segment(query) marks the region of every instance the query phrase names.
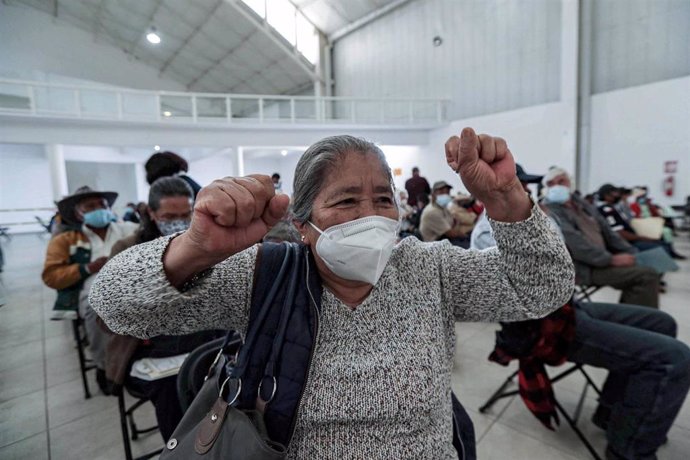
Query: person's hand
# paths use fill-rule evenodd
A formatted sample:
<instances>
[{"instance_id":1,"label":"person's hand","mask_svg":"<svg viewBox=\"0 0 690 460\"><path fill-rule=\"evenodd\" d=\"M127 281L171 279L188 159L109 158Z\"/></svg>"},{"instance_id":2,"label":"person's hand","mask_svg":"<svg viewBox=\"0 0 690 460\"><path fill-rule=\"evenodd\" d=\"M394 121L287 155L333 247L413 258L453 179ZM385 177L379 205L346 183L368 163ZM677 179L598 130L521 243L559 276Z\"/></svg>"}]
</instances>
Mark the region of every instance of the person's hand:
<instances>
[{"instance_id":1,"label":"person's hand","mask_svg":"<svg viewBox=\"0 0 690 460\"><path fill-rule=\"evenodd\" d=\"M214 265L262 240L266 234L285 214L289 205L289 196L280 194L276 196L271 177L263 175L252 175L247 177L233 178L229 177L217 180L201 190L198 195L190 228L180 236L172 240L164 259L164 266L169 279L173 285L179 285L194 274Z\"/></svg>"},{"instance_id":2,"label":"person's hand","mask_svg":"<svg viewBox=\"0 0 690 460\"><path fill-rule=\"evenodd\" d=\"M611 259L610 266L615 267L628 267L633 266L637 263L634 255L625 253L619 254L613 254Z\"/></svg>"},{"instance_id":3,"label":"person's hand","mask_svg":"<svg viewBox=\"0 0 690 460\"><path fill-rule=\"evenodd\" d=\"M203 189L198 194L190 227L185 235L188 241L194 244L205 253L218 256L221 260L245 249L262 240L265 235L286 213L289 203L288 195L276 195L271 177L262 175L253 175L247 177L218 179Z\"/></svg>"},{"instance_id":4,"label":"person's hand","mask_svg":"<svg viewBox=\"0 0 690 460\"><path fill-rule=\"evenodd\" d=\"M516 165L511 153L504 139L484 134L477 136L472 128L464 128L460 137L454 136L447 141L445 146L446 158L448 164L460 177L467 190L478 200L484 202L489 216L496 220L512 222L526 219L531 213L531 204L516 175Z\"/></svg>"},{"instance_id":5,"label":"person's hand","mask_svg":"<svg viewBox=\"0 0 690 460\"><path fill-rule=\"evenodd\" d=\"M102 256L104 257L100 257L93 261L89 263L86 267L89 273L92 274L98 273L108 260L108 257Z\"/></svg>"}]
</instances>

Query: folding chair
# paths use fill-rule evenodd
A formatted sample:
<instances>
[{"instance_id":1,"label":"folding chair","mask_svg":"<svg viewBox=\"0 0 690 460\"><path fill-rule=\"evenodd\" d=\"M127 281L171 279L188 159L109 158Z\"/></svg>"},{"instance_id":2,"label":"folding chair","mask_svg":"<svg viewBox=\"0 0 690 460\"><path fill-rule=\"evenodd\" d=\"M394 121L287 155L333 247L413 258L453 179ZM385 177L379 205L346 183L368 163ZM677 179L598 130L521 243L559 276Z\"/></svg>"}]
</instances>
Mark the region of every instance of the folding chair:
<instances>
[{"instance_id":1,"label":"folding chair","mask_svg":"<svg viewBox=\"0 0 690 460\"><path fill-rule=\"evenodd\" d=\"M84 323L82 318L76 313L76 318L72 320L72 324L73 332L79 359L80 369L84 391L85 400L91 398L91 395L88 383L87 372L96 368L92 361L86 357L84 350L84 346L88 343L85 332L82 333Z\"/></svg>"},{"instance_id":2,"label":"folding chair","mask_svg":"<svg viewBox=\"0 0 690 460\"><path fill-rule=\"evenodd\" d=\"M576 285L575 288L574 298L578 301L585 301L590 302L592 301L591 296L602 288L602 286L585 285L584 284L580 285Z\"/></svg>"},{"instance_id":3,"label":"folding chair","mask_svg":"<svg viewBox=\"0 0 690 460\"><path fill-rule=\"evenodd\" d=\"M567 422L588 450L595 460L603 460L582 432L577 425L588 389L590 385L599 396L601 394L600 390L585 370L582 364L576 363L568 369L551 378L550 381L553 384L575 372L578 371L583 375L586 381L581 394L577 405L573 414L569 414L556 399L554 399L557 410ZM486 402L486 403L479 408L479 413L486 413L498 400L520 394L518 390L506 391L511 384L519 372L519 370L515 370L503 383Z\"/></svg>"},{"instance_id":4,"label":"folding chair","mask_svg":"<svg viewBox=\"0 0 690 460\"><path fill-rule=\"evenodd\" d=\"M0 236L4 237L8 240L6 241L11 241L11 235L7 232L9 229L9 227L0 227Z\"/></svg>"},{"instance_id":5,"label":"folding chair","mask_svg":"<svg viewBox=\"0 0 690 460\"><path fill-rule=\"evenodd\" d=\"M47 233L47 234L52 236L51 228L50 224L45 222L42 218L38 216L34 216L38 224L43 228L44 228Z\"/></svg>"},{"instance_id":6,"label":"folding chair","mask_svg":"<svg viewBox=\"0 0 690 460\"><path fill-rule=\"evenodd\" d=\"M155 426L143 429L138 428L134 419L134 411L149 401L146 396L129 388L118 385L114 390L117 395L121 430L122 434L126 460L146 460L157 456L163 451L163 447L154 451L135 458L132 455L130 439L134 441L138 439L140 435L150 433L158 430L158 426ZM125 399L125 390L137 401L127 409Z\"/></svg>"}]
</instances>

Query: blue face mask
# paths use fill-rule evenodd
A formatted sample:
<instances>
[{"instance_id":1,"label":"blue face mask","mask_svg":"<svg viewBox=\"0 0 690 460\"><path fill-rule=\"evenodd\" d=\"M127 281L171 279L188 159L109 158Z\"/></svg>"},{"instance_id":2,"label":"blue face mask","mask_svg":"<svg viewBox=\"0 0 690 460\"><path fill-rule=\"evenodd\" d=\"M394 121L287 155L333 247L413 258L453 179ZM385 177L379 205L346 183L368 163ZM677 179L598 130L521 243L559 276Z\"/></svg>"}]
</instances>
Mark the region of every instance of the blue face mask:
<instances>
[{"instance_id":1,"label":"blue face mask","mask_svg":"<svg viewBox=\"0 0 690 460\"><path fill-rule=\"evenodd\" d=\"M114 215L109 209L96 209L98 210L91 211L84 214L84 224L96 228L104 228L108 226L111 222L115 220Z\"/></svg>"},{"instance_id":2,"label":"blue face mask","mask_svg":"<svg viewBox=\"0 0 690 460\"><path fill-rule=\"evenodd\" d=\"M156 222L157 227L163 236L171 235L178 232L185 231L190 227L190 220L182 220L162 221L162 220Z\"/></svg>"},{"instance_id":3,"label":"blue face mask","mask_svg":"<svg viewBox=\"0 0 690 460\"><path fill-rule=\"evenodd\" d=\"M549 203L561 204L567 202L570 198L570 190L568 187L561 185L550 186L547 190L546 198Z\"/></svg>"},{"instance_id":4,"label":"blue face mask","mask_svg":"<svg viewBox=\"0 0 690 460\"><path fill-rule=\"evenodd\" d=\"M444 195L440 195L436 196L436 204L444 208L449 204L452 200L451 196L447 194L442 194Z\"/></svg>"}]
</instances>

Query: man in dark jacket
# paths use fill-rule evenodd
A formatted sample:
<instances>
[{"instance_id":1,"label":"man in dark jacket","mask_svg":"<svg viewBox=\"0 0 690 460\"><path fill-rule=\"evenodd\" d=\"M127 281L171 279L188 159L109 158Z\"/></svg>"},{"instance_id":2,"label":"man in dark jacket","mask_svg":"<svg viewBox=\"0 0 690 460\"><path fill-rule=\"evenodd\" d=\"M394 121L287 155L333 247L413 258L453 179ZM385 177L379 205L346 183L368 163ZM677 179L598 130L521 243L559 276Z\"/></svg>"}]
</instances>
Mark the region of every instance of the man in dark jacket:
<instances>
[{"instance_id":1,"label":"man in dark jacket","mask_svg":"<svg viewBox=\"0 0 690 460\"><path fill-rule=\"evenodd\" d=\"M620 237L593 206L571 193L571 181L567 172L559 168L552 168L543 180L546 190L545 204L549 212L557 221L562 231L576 268L576 279L579 284L598 286L611 286L622 291L620 299L621 303L640 305L658 308L659 276L653 269L636 265L635 254L639 251Z\"/></svg>"},{"instance_id":2,"label":"man in dark jacket","mask_svg":"<svg viewBox=\"0 0 690 460\"><path fill-rule=\"evenodd\" d=\"M412 177L405 182L405 188L408 194L408 204L413 207L417 207L417 199L418 195L423 194L429 195L432 192L428 181L424 177L420 176L419 169L417 166L412 169Z\"/></svg>"}]
</instances>

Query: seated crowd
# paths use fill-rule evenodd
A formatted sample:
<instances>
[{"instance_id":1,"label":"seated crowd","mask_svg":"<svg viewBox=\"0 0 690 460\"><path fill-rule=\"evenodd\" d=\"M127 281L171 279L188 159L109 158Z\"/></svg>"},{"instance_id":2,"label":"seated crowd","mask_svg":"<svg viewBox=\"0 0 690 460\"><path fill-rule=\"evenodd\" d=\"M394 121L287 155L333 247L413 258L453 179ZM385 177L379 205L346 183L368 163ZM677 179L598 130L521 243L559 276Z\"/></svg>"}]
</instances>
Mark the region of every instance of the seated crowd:
<instances>
[{"instance_id":1,"label":"seated crowd","mask_svg":"<svg viewBox=\"0 0 690 460\"><path fill-rule=\"evenodd\" d=\"M592 422L607 432L607 459L653 459L655 451L663 444L690 387L690 349L676 338L677 326L671 315L659 310L659 294L664 291L663 273L642 254L659 248L671 259L686 259L673 248L674 224L641 186L631 189L604 183L588 201L575 192L568 172L554 166L544 176L530 175L518 164L515 172L526 192L532 195L529 184L539 185L541 193L539 204L566 245L575 267L577 285L588 287L610 286L621 291L619 304L584 301L574 297L562 307L543 319L503 323L490 359L505 365L512 359L520 359L520 371L545 375L544 364L557 365L567 361L604 368L609 372ZM110 210L118 194L81 188L58 203L60 229L53 236L46 255L42 281L59 292L54 310L56 320L74 311L83 319L101 392L109 395L130 387L147 396L155 407L159 429L164 440L169 439L183 415L176 393L175 376L149 381L131 376L132 363L143 358L177 356L223 335L225 331L206 331L180 336L159 336L144 340L112 333L88 303L89 286L108 259L135 245L186 230L190 224L194 202L201 186L187 176L188 164L173 152L155 153L146 164L147 180L151 186L147 203L129 203L121 220ZM403 189L395 194L400 212L399 238L412 237L427 242L447 240L450 244L471 250L483 250L497 245L483 203L466 193L451 194L454 186L443 180L429 183L415 166ZM301 236L289 218L284 218L264 238L264 242L299 241ZM532 411L548 428L555 413L553 404ZM547 400L554 398L547 379L540 380ZM283 188L277 173L272 178L276 192ZM543 343L553 345L546 354Z\"/></svg>"}]
</instances>

